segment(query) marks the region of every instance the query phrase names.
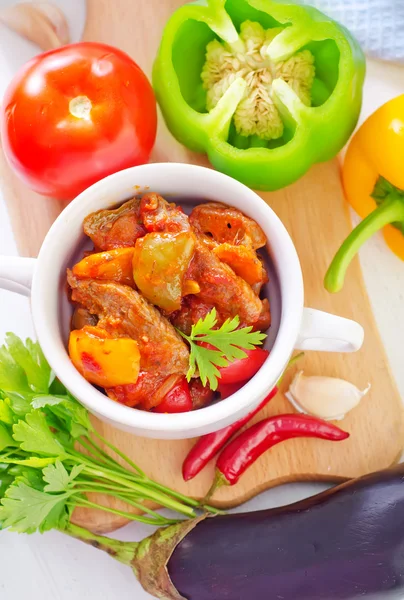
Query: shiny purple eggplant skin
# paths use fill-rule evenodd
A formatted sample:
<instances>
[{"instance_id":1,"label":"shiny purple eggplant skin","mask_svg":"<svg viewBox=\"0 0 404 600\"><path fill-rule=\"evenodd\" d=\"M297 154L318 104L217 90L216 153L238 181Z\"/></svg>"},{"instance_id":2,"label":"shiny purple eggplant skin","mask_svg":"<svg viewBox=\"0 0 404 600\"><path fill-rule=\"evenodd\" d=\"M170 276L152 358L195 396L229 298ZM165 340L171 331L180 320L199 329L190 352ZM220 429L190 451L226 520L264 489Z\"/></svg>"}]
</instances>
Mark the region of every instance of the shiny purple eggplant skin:
<instances>
[{"instance_id":1,"label":"shiny purple eggplant skin","mask_svg":"<svg viewBox=\"0 0 404 600\"><path fill-rule=\"evenodd\" d=\"M199 523L176 548L168 564L168 571L173 583L183 597L189 600L340 600L404 598L404 464L391 469L373 474L345 483L323 493L292 505L258 512L220 516L209 518Z\"/></svg>"}]
</instances>

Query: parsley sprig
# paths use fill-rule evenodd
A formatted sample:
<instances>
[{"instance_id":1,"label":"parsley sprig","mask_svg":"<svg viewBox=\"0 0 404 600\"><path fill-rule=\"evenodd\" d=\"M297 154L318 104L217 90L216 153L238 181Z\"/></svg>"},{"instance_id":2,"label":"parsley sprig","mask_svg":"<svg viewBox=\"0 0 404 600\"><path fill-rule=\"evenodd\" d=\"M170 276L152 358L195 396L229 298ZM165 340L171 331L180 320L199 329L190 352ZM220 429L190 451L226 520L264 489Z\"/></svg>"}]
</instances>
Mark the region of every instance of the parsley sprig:
<instances>
[{"instance_id":1,"label":"parsley sprig","mask_svg":"<svg viewBox=\"0 0 404 600\"><path fill-rule=\"evenodd\" d=\"M87 412L55 377L45 359L38 344L28 340L25 344L16 336L8 333L5 346L0 347L0 527L23 533L43 532L55 528L65 530L71 529L70 517L76 507L101 509L134 520L157 526L167 525L177 521L165 517L149 508L148 501L173 510L188 517L194 517L198 502L150 480L141 469L118 449L106 440L94 429ZM86 494L93 492L119 499L128 506L128 511L115 509L90 500ZM130 507L136 508L140 514L129 512Z\"/></svg>"},{"instance_id":2,"label":"parsley sprig","mask_svg":"<svg viewBox=\"0 0 404 600\"><path fill-rule=\"evenodd\" d=\"M227 320L217 329L217 315L215 307L204 319L200 319L193 327L189 336L178 330L179 334L188 341L190 348L190 364L187 376L188 382L198 372L203 385L209 384L210 388L215 391L218 387L218 381L220 374L218 367L225 367L235 360L244 358L248 355L244 352L262 344L267 335L257 331L252 331L252 326L239 328L240 320L238 316ZM210 345L201 345L201 343Z\"/></svg>"}]
</instances>

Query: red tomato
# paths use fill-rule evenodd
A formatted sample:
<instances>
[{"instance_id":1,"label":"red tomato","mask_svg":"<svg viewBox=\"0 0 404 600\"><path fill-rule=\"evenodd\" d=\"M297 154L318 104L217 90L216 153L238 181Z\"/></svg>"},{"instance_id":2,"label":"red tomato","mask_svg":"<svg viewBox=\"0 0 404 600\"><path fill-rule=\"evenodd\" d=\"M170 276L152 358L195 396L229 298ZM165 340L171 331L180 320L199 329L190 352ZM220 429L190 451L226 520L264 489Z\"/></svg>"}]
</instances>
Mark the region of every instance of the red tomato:
<instances>
[{"instance_id":1,"label":"red tomato","mask_svg":"<svg viewBox=\"0 0 404 600\"><path fill-rule=\"evenodd\" d=\"M124 52L104 44L87 42L69 45L37 56L25 65L14 78L6 92L0 117L2 144L9 163L26 185L40 194L70 200L93 183L108 175L125 168L147 162L155 141L157 122L156 102L152 88L146 76L137 64Z\"/></svg>"},{"instance_id":2,"label":"red tomato","mask_svg":"<svg viewBox=\"0 0 404 600\"><path fill-rule=\"evenodd\" d=\"M226 367L218 368L221 376L220 381L221 384L231 384L239 382L245 382L253 377L263 365L269 354L269 351L259 348L255 348L251 350L246 350L247 357L241 359L237 359L231 363Z\"/></svg>"},{"instance_id":3,"label":"red tomato","mask_svg":"<svg viewBox=\"0 0 404 600\"><path fill-rule=\"evenodd\" d=\"M218 390L222 399L223 399L227 398L235 393L245 385L248 382L245 381L241 382L231 383L225 384L219 382Z\"/></svg>"},{"instance_id":4,"label":"red tomato","mask_svg":"<svg viewBox=\"0 0 404 600\"><path fill-rule=\"evenodd\" d=\"M187 412L193 410L193 404L188 383L185 377L182 377L180 381L167 393L163 400L154 410L156 413L174 413Z\"/></svg>"}]
</instances>

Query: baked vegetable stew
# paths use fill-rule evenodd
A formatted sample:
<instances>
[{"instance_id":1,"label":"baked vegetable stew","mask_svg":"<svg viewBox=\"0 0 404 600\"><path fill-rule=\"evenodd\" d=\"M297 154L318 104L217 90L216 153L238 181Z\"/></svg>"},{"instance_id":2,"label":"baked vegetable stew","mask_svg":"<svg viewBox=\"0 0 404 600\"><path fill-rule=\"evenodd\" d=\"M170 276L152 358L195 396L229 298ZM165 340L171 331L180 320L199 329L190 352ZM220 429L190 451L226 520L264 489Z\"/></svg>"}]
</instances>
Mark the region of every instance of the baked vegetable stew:
<instances>
[{"instance_id":1,"label":"baked vegetable stew","mask_svg":"<svg viewBox=\"0 0 404 600\"><path fill-rule=\"evenodd\" d=\"M135 197L113 210L101 210L89 215L84 221L84 231L94 246L67 274L71 300L74 306L69 343L70 358L81 374L91 383L102 388L111 399L138 409L167 413L183 412L206 406L221 393L221 380L227 391L229 383L236 390L255 374L266 360L268 352L259 347L271 322L269 300L261 297L263 285L268 282L268 275L262 258L257 251L266 245L266 238L260 226L237 209L215 202L196 205L188 216L178 204L168 202L156 193L147 193L140 198Z\"/></svg>"}]
</instances>

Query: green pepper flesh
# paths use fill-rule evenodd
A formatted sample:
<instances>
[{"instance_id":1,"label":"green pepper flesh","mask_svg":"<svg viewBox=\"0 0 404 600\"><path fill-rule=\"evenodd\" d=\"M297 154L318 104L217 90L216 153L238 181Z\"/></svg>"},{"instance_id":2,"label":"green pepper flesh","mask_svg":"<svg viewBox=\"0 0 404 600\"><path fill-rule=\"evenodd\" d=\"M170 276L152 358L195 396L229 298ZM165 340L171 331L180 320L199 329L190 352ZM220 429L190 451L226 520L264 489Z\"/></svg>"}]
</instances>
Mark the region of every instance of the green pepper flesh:
<instances>
[{"instance_id":1,"label":"green pepper flesh","mask_svg":"<svg viewBox=\"0 0 404 600\"><path fill-rule=\"evenodd\" d=\"M365 70L365 60L359 45L345 29L315 9L272 0L209 0L184 5L177 10L166 25L153 71L153 82L158 100L169 129L177 139L192 150L206 153L215 167L255 189L274 190L293 182L305 173L312 164L330 159L341 149L354 129L360 111ZM247 22L258 23L264 31L277 30L267 48L267 58L276 71L280 64L304 53L306 57L313 56L315 73L306 79L310 97L300 95L282 77L274 77L270 91L271 99L283 122L283 130L270 135L262 135L256 130L249 137L238 127L235 115L240 104L246 96L246 80L236 76L217 102L209 103L207 90L202 78L208 45L215 42L236 53L245 49L241 33Z\"/></svg>"}]
</instances>

